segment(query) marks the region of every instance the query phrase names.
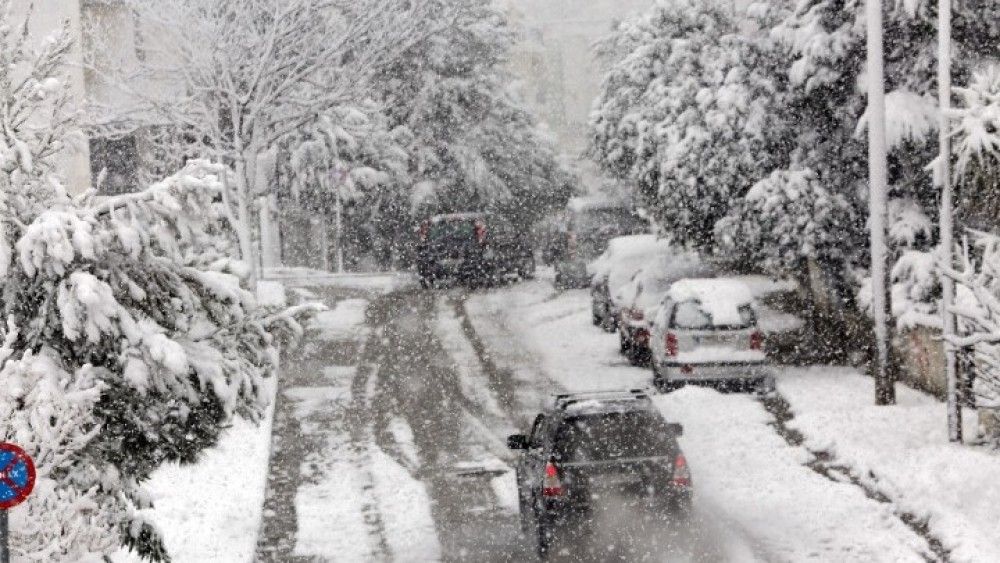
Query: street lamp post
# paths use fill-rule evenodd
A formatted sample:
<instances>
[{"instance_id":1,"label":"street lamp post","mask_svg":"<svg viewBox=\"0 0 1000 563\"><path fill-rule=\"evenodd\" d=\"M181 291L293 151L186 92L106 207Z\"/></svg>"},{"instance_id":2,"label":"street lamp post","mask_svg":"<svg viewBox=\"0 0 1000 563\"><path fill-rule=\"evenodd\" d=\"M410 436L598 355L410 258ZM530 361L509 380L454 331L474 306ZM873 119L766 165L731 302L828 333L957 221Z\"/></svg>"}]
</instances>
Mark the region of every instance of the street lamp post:
<instances>
[{"instance_id":1,"label":"street lamp post","mask_svg":"<svg viewBox=\"0 0 1000 563\"><path fill-rule=\"evenodd\" d=\"M887 153L885 111L885 93L883 55L882 0L866 0L867 40L869 163L870 193L869 209L870 215L872 304L876 344L875 381L876 405L889 405L895 403L895 389L889 362L888 297L888 275L886 241L887 199Z\"/></svg>"},{"instance_id":2,"label":"street lamp post","mask_svg":"<svg viewBox=\"0 0 1000 563\"><path fill-rule=\"evenodd\" d=\"M951 154L948 115L951 103L951 25L952 6L951 0L939 0L938 17L939 34L938 71L940 111L939 120L939 162L938 179L941 188L940 231L942 258L945 265L951 266L953 247L953 188L951 174ZM956 442L962 441L962 423L958 398L957 354L954 346L947 341L947 337L956 334L956 321L952 309L954 294L954 282L949 276L942 276L942 308L946 371L947 397L947 418L949 441Z\"/></svg>"}]
</instances>

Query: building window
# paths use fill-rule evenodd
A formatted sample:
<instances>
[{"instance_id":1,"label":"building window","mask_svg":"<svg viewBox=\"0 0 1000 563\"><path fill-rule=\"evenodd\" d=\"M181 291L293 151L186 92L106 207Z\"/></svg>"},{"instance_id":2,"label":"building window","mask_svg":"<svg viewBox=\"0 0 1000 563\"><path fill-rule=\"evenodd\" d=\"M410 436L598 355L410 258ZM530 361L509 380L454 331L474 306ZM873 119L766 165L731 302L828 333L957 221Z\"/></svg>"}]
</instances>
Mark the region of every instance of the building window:
<instances>
[{"instance_id":1,"label":"building window","mask_svg":"<svg viewBox=\"0 0 1000 563\"><path fill-rule=\"evenodd\" d=\"M101 194L112 195L139 191L138 179L139 158L136 135L129 135L117 139L101 138L95 138L90 140L90 159L93 185L98 189Z\"/></svg>"}]
</instances>

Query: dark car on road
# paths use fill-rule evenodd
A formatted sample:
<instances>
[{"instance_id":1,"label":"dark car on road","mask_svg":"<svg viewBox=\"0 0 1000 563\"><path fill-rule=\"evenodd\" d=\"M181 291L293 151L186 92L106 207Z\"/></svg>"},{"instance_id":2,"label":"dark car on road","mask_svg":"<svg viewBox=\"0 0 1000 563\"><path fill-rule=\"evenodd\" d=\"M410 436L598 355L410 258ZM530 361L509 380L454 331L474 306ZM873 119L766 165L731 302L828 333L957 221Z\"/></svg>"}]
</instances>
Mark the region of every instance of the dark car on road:
<instances>
[{"instance_id":1,"label":"dark car on road","mask_svg":"<svg viewBox=\"0 0 1000 563\"><path fill-rule=\"evenodd\" d=\"M591 279L586 264L603 253L611 239L619 236L647 232L648 225L628 202L599 196L572 198L566 208L562 230L550 243L546 253L555 268L555 286L562 288L587 288Z\"/></svg>"},{"instance_id":2,"label":"dark car on road","mask_svg":"<svg viewBox=\"0 0 1000 563\"><path fill-rule=\"evenodd\" d=\"M489 285L511 274L530 279L535 273L534 249L529 237L501 216L488 213L457 213L431 217L420 225L417 258L418 275L423 286L428 287L441 279L451 278L473 286Z\"/></svg>"},{"instance_id":3,"label":"dark car on road","mask_svg":"<svg viewBox=\"0 0 1000 563\"><path fill-rule=\"evenodd\" d=\"M692 499L692 480L686 460L677 442L683 430L679 424L666 422L644 390L556 395L551 407L538 415L528 435L513 435L508 438L508 447L522 452L516 467L521 523L524 531L537 539L539 555L544 558L549 554L555 542L588 535L595 505L602 497L613 495L633 499L647 507L683 516L689 511Z\"/></svg>"}]
</instances>

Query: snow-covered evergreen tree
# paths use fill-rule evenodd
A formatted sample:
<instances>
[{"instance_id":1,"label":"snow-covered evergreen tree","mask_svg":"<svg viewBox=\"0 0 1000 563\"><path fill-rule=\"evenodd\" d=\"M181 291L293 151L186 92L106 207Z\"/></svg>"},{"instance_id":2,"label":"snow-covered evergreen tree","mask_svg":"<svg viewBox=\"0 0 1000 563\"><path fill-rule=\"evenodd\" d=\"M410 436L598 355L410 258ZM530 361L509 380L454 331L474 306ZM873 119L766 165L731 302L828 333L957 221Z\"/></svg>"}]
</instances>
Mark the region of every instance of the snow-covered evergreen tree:
<instances>
[{"instance_id":1,"label":"snow-covered evergreen tree","mask_svg":"<svg viewBox=\"0 0 1000 563\"><path fill-rule=\"evenodd\" d=\"M227 421L238 414L255 420L269 400L268 388L278 351L276 337L301 331L296 319L311 310L263 311L243 286L247 268L230 257L237 253L234 235L221 201L228 168L195 160L174 176L135 194L102 199L90 193L71 199L55 174L55 160L75 134L75 113L69 108L65 72L72 43L66 28L30 49L25 25L12 19L10 2L0 1L0 112L5 116L0 147L0 290L0 439L20 443L36 460L39 474L36 493L12 515L12 547L16 561L95 561L126 544L150 559L167 559L157 532L137 511L150 505L141 484L164 461L194 462L199 452L213 444Z\"/></svg>"},{"instance_id":2,"label":"snow-covered evergreen tree","mask_svg":"<svg viewBox=\"0 0 1000 563\"><path fill-rule=\"evenodd\" d=\"M413 156L412 177L420 188L414 194L415 213L419 214L486 209L503 212L525 227L550 210L564 204L572 191L572 178L560 164L551 141L539 129L533 118L511 94L506 66L514 37L503 15L488 0L458 0L449 3L448 26L408 50L398 63L387 70L377 86L392 127L406 127L413 135L408 149Z\"/></svg>"},{"instance_id":3,"label":"snow-covered evergreen tree","mask_svg":"<svg viewBox=\"0 0 1000 563\"><path fill-rule=\"evenodd\" d=\"M786 162L788 151L780 146L783 115L772 106L779 101L768 52L738 32L728 10L713 2L682 1L661 2L648 13L620 25L614 36L602 44L602 53L614 59L591 117L592 138L591 154L606 172L637 184L643 200L657 217L661 227L681 240L703 247L712 247L715 223L727 214L733 201L774 168ZM769 13L759 15L764 22Z\"/></svg>"},{"instance_id":4,"label":"snow-covered evergreen tree","mask_svg":"<svg viewBox=\"0 0 1000 563\"><path fill-rule=\"evenodd\" d=\"M413 135L403 126L390 131L387 119L380 104L368 101L362 104L340 106L331 110L319 120L290 135L280 143L278 183L279 207L283 209L295 208L333 218L338 190L344 206L344 230L353 260L372 256L384 270L393 267L393 259L405 255L407 237L399 237L399 232L409 232L410 155L407 150Z\"/></svg>"}]
</instances>

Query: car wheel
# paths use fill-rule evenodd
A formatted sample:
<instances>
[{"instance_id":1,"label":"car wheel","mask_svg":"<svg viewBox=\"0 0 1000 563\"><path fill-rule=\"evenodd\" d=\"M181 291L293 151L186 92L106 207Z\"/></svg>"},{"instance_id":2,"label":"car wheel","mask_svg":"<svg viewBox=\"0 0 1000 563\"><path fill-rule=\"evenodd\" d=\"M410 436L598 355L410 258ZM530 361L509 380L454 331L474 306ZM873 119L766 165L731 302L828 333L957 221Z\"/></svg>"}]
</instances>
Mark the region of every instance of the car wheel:
<instances>
[{"instance_id":1,"label":"car wheel","mask_svg":"<svg viewBox=\"0 0 1000 563\"><path fill-rule=\"evenodd\" d=\"M650 351L646 348L640 348L634 345L630 345L628 354L627 355L631 365L638 367L643 367L650 364Z\"/></svg>"},{"instance_id":2,"label":"car wheel","mask_svg":"<svg viewBox=\"0 0 1000 563\"><path fill-rule=\"evenodd\" d=\"M659 371L654 364L653 370L654 374L653 382L655 387L662 393L670 393L684 386L684 382L671 381L663 377L663 376Z\"/></svg>"},{"instance_id":3,"label":"car wheel","mask_svg":"<svg viewBox=\"0 0 1000 563\"><path fill-rule=\"evenodd\" d=\"M669 504L670 515L676 520L681 522L686 521L690 518L692 511L692 499L690 495L685 495L672 499Z\"/></svg>"},{"instance_id":4,"label":"car wheel","mask_svg":"<svg viewBox=\"0 0 1000 563\"><path fill-rule=\"evenodd\" d=\"M620 351L623 355L624 353L627 357L631 352L631 348L630 344L624 335L621 331L619 331Z\"/></svg>"},{"instance_id":5,"label":"car wheel","mask_svg":"<svg viewBox=\"0 0 1000 563\"><path fill-rule=\"evenodd\" d=\"M554 541L555 531L552 525L544 523L539 518L539 522L537 525L537 552L540 559L547 560L551 552Z\"/></svg>"},{"instance_id":6,"label":"car wheel","mask_svg":"<svg viewBox=\"0 0 1000 563\"><path fill-rule=\"evenodd\" d=\"M522 279L527 280L531 280L535 278L536 266L535 260L533 256L526 259L520 268L519 275Z\"/></svg>"}]
</instances>

